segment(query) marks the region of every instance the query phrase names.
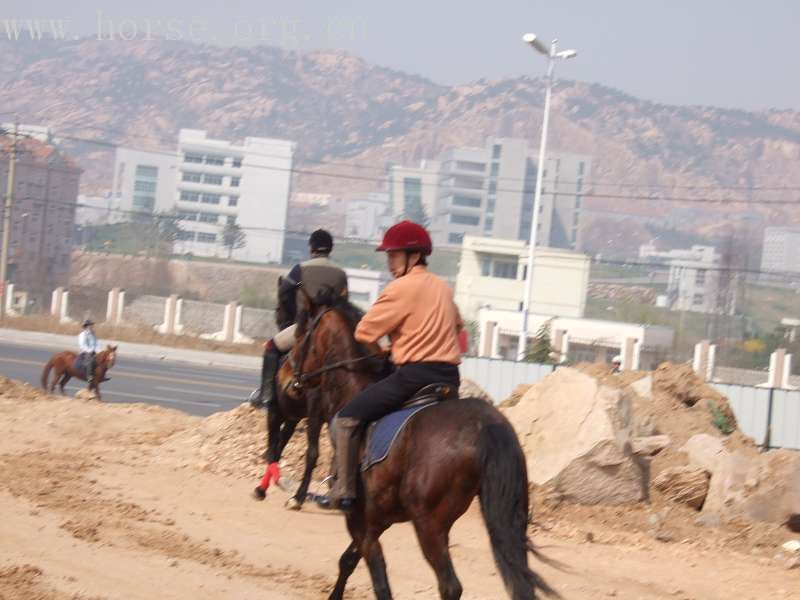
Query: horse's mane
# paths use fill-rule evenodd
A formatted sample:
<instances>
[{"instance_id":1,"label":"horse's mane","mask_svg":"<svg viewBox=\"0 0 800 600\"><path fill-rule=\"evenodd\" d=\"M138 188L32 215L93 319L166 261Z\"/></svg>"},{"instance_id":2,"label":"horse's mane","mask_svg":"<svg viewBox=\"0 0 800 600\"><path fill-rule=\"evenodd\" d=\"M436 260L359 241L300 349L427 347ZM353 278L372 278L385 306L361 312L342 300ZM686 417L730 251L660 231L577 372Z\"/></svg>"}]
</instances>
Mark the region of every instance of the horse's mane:
<instances>
[{"instance_id":1,"label":"horse's mane","mask_svg":"<svg viewBox=\"0 0 800 600\"><path fill-rule=\"evenodd\" d=\"M327 287L318 292L312 303L317 307L327 307L337 311L345 320L352 334L365 313L362 309L350 302L348 298L335 293L331 288ZM297 321L298 327L301 332L305 332L310 318L308 310L304 308L298 314Z\"/></svg>"},{"instance_id":2,"label":"horse's mane","mask_svg":"<svg viewBox=\"0 0 800 600\"><path fill-rule=\"evenodd\" d=\"M373 354L373 350L366 345L355 341L354 336L355 328L366 313L347 298L334 293L329 288L325 288L314 298L314 306L319 307L326 307L335 311L343 318L349 329L349 334L358 357L366 357ZM297 321L298 329L301 334L306 332L312 316L305 307L298 314ZM386 368L386 360L380 356L366 362L364 366L367 370L375 372L383 372Z\"/></svg>"}]
</instances>

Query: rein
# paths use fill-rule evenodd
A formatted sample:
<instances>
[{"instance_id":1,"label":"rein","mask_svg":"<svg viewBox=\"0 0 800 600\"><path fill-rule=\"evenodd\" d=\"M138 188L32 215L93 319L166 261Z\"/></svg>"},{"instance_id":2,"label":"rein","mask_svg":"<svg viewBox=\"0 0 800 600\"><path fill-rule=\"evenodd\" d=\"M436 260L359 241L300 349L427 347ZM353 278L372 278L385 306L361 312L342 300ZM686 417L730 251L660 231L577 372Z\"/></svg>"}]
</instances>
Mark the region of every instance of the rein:
<instances>
[{"instance_id":1,"label":"rein","mask_svg":"<svg viewBox=\"0 0 800 600\"><path fill-rule=\"evenodd\" d=\"M289 359L294 372L293 382L290 384L296 389L302 388L304 383L322 374L339 369L343 369L351 372L355 371L352 366L378 357L383 354L380 352L357 358L344 360L335 362L306 373L302 373L302 367L307 356L309 346L313 335L323 316L334 308L327 307L314 318L303 339L298 363L294 363L291 354Z\"/></svg>"}]
</instances>

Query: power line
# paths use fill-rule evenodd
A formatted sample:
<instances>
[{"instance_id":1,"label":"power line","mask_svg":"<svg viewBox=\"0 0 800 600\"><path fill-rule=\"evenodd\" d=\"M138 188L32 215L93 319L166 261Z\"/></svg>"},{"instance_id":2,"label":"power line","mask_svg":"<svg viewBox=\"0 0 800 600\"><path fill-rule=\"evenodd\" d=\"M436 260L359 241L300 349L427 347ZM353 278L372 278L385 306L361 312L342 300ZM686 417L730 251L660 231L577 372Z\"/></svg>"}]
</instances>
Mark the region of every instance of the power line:
<instances>
[{"instance_id":1,"label":"power line","mask_svg":"<svg viewBox=\"0 0 800 600\"><path fill-rule=\"evenodd\" d=\"M800 205L800 199L777 199L771 200L757 199L685 197L658 197L651 195L629 195L574 192L566 193L546 192L550 195L559 196L579 196L591 198L605 199L706 204L737 204L760 205ZM386 182L386 177L373 177L335 173L328 173L293 167L289 168L265 165L250 165L247 169L259 169L271 171L357 181L364 181L381 184ZM107 141L60 134L55 137L114 148L120 148L119 144ZM161 150L141 149L125 147L134 150L172 157L176 156L176 151L169 152ZM515 189L503 188L497 188L497 192L524 193L533 191L524 187ZM450 189L438 183L420 182L420 186L438 189ZM280 158L286 160L285 156L253 153L258 156Z\"/></svg>"},{"instance_id":2,"label":"power line","mask_svg":"<svg viewBox=\"0 0 800 600\"><path fill-rule=\"evenodd\" d=\"M593 186L650 189L718 190L751 192L768 191L800 191L800 186L765 186L755 185L747 186L656 184L646 184L630 182L617 182L605 180L586 179L580 181L558 180L557 183L564 185L576 185L580 184L588 188ZM324 166L338 166L356 169L371 170L386 173L390 167L382 167L361 163L314 159L305 159L303 163ZM79 127L148 140L156 140L169 144L175 140L159 135L138 134L116 129L93 125L80 125ZM529 178L502 177L496 176L494 180L503 181L530 182ZM272 158L286 158L282 156L259 153L252 153L258 156ZM390 165L410 169L418 168L412 166ZM64 134L55 136L70 139L75 139ZM554 178L549 178L548 183L554 182ZM117 147L128 147L119 143ZM171 154L177 154L177 148Z\"/></svg>"}]
</instances>

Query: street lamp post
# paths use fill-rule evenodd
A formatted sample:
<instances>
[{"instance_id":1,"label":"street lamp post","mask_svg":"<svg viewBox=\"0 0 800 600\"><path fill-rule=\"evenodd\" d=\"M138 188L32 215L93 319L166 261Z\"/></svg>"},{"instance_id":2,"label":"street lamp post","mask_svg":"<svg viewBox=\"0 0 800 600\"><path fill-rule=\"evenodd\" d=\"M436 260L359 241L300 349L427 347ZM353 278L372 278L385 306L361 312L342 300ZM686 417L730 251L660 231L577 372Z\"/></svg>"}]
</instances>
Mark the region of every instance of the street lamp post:
<instances>
[{"instance_id":1,"label":"street lamp post","mask_svg":"<svg viewBox=\"0 0 800 600\"><path fill-rule=\"evenodd\" d=\"M546 56L548 61L547 68L544 112L538 162L532 221L530 235L523 306L522 324L519 337L518 348L518 360L525 360L528 330L528 318L530 309L534 263L534 257L537 240L543 173L545 165L546 147L554 66L557 59L570 59L577 55L576 50L557 51L557 39L552 40L549 48L531 32L523 36L523 41L538 52Z\"/></svg>"}]
</instances>

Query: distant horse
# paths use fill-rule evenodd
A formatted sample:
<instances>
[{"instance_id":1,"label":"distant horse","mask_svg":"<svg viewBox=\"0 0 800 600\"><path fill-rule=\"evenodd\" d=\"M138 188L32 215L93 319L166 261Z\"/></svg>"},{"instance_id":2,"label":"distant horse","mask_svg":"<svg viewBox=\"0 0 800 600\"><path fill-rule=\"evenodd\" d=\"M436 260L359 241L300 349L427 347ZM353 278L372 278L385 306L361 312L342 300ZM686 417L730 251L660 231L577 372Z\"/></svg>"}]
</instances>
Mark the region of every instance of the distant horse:
<instances>
[{"instance_id":1,"label":"distant horse","mask_svg":"<svg viewBox=\"0 0 800 600\"><path fill-rule=\"evenodd\" d=\"M52 394L57 384L63 396L65 385L73 377L86 381L88 373L74 369L77 353L70 351L65 351L53 355L44 367L41 378L41 386ZM106 349L96 354L95 378L89 389L95 391L98 399L102 399L100 392L99 385L107 373L115 365L117 346L108 345ZM51 370L55 371L54 376L49 384Z\"/></svg>"},{"instance_id":2,"label":"distant horse","mask_svg":"<svg viewBox=\"0 0 800 600\"><path fill-rule=\"evenodd\" d=\"M528 565L528 552L536 553L527 535L529 512L528 480L525 458L515 432L505 417L493 406L478 398L447 399L417 413L400 433L386 459L361 473L356 507L345 517L352 542L340 557L338 579L329 599L342 600L347 580L362 557L366 560L377 600L387 600L392 597L379 538L394 523L412 521L424 556L435 572L441 599L458 600L463 591L449 554L449 531L478 495L498 571L512 600L532 600L537 591L557 595ZM319 403L321 414L333 415L376 377L355 367L364 355L354 340L354 325L339 309L320 309L312 318L298 322L298 342L278 375L286 396L299 396L303 390L314 391L309 402Z\"/></svg>"}]
</instances>

